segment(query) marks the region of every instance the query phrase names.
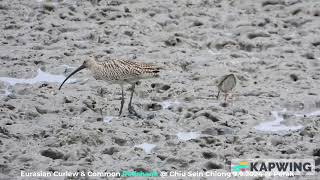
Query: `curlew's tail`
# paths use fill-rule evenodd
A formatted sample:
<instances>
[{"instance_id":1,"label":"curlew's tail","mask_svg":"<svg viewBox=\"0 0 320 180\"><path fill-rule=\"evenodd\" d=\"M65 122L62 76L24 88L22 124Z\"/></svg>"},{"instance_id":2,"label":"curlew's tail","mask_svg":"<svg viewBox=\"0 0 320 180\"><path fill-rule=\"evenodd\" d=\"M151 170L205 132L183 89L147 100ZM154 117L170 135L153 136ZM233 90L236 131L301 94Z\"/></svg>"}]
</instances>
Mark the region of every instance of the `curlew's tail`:
<instances>
[{"instance_id":1,"label":"curlew's tail","mask_svg":"<svg viewBox=\"0 0 320 180\"><path fill-rule=\"evenodd\" d=\"M148 76L155 77L159 77L160 72L161 68L162 70L163 68L153 65L149 65L148 67L144 67L143 70L144 70L144 74L146 74Z\"/></svg>"}]
</instances>

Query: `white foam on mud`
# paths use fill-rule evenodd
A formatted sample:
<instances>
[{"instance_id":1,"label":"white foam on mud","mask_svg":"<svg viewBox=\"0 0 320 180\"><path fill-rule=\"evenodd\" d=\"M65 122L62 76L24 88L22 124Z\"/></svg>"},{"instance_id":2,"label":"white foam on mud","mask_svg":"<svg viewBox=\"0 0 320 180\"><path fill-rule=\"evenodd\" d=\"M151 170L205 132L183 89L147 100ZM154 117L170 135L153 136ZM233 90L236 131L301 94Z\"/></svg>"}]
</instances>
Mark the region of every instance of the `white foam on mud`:
<instances>
[{"instance_id":1,"label":"white foam on mud","mask_svg":"<svg viewBox=\"0 0 320 180\"><path fill-rule=\"evenodd\" d=\"M103 118L103 122L110 124L112 123L112 119L116 119L118 117L112 116L106 116L104 117Z\"/></svg>"},{"instance_id":2,"label":"white foam on mud","mask_svg":"<svg viewBox=\"0 0 320 180\"><path fill-rule=\"evenodd\" d=\"M280 116L278 111L272 111L271 113L272 115L275 119L272 121L267 122L263 122L256 126L255 127L256 130L262 132L270 133L274 133L285 134L293 131L297 131L303 128L303 126L302 125L290 126L288 126L280 123L285 120L281 114ZM284 110L280 112L284 112L287 110Z\"/></svg>"},{"instance_id":3,"label":"white foam on mud","mask_svg":"<svg viewBox=\"0 0 320 180\"><path fill-rule=\"evenodd\" d=\"M176 134L179 140L186 141L193 139L196 139L201 135L197 132L180 132Z\"/></svg>"},{"instance_id":4,"label":"white foam on mud","mask_svg":"<svg viewBox=\"0 0 320 180\"><path fill-rule=\"evenodd\" d=\"M66 77L62 75L56 75L50 74L45 72L40 69L38 69L37 72L38 74L33 78L28 79L20 78L22 79L16 78L4 77L0 77L0 81L2 81L4 82L6 86L4 95L9 95L10 93L9 88L17 84L35 84L40 82L57 83L61 83ZM75 82L75 79L70 79L65 83L70 83Z\"/></svg>"},{"instance_id":5,"label":"white foam on mud","mask_svg":"<svg viewBox=\"0 0 320 180\"><path fill-rule=\"evenodd\" d=\"M174 101L163 101L161 104L161 105L163 109L167 109L175 105L181 104L180 103L180 102L176 100Z\"/></svg>"},{"instance_id":6,"label":"white foam on mud","mask_svg":"<svg viewBox=\"0 0 320 180\"><path fill-rule=\"evenodd\" d=\"M152 149L156 147L156 145L147 143L144 143L139 145L133 146L136 147L137 147L142 149L146 152L144 153L151 154L152 150Z\"/></svg>"}]
</instances>

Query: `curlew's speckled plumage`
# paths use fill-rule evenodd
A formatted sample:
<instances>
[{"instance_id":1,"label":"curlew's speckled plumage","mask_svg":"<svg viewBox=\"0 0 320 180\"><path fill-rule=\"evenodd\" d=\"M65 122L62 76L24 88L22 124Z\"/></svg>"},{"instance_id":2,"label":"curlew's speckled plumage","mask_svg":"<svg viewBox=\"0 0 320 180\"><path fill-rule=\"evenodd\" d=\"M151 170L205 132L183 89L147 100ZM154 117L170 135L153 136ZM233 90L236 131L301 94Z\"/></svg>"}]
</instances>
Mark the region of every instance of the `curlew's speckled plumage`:
<instances>
[{"instance_id":1,"label":"curlew's speckled plumage","mask_svg":"<svg viewBox=\"0 0 320 180\"><path fill-rule=\"evenodd\" d=\"M82 65L70 74L62 83L59 88L60 90L64 83L73 75L79 71L86 68L90 70L93 75L95 79L107 81L107 82L119 84L121 86L122 94L121 104L120 108L119 115L121 115L124 103L124 94L123 85L127 83L131 85L131 93L130 100L128 105L128 109L130 113L137 115L133 108L131 104L135 86L137 81L148 78L157 77L160 71L160 68L154 65L144 63L140 62L136 62L125 60L121 60L109 59L102 62L98 62L95 57L91 56L90 55L90 59L84 61Z\"/></svg>"},{"instance_id":2,"label":"curlew's speckled plumage","mask_svg":"<svg viewBox=\"0 0 320 180\"><path fill-rule=\"evenodd\" d=\"M149 78L157 76L159 72L159 68L153 65L142 63L134 62L126 60L110 60L102 62L98 62L94 60L87 62L90 64L89 67L90 70L93 74L96 80L105 80L111 82L118 83L116 84L127 83L134 83L141 79Z\"/></svg>"}]
</instances>

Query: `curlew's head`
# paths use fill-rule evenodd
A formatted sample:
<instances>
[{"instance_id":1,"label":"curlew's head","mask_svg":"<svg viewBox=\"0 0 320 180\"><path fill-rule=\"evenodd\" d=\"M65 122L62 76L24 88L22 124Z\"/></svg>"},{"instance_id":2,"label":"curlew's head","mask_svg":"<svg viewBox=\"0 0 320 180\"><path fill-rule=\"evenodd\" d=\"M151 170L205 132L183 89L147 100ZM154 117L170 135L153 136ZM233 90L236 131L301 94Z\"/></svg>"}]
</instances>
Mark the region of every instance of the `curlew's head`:
<instances>
[{"instance_id":1,"label":"curlew's head","mask_svg":"<svg viewBox=\"0 0 320 180\"><path fill-rule=\"evenodd\" d=\"M91 69L95 64L96 66L96 61L97 57L92 55L91 56L90 54L89 59L85 60L83 63L83 64L85 67L86 68Z\"/></svg>"},{"instance_id":2,"label":"curlew's head","mask_svg":"<svg viewBox=\"0 0 320 180\"><path fill-rule=\"evenodd\" d=\"M89 59L85 60L82 65L75 70L68 76L67 77L61 84L59 88L59 90L60 90L64 83L73 75L81 70L86 68L90 69L95 65L96 61L95 59L97 59L93 56L89 56Z\"/></svg>"}]
</instances>

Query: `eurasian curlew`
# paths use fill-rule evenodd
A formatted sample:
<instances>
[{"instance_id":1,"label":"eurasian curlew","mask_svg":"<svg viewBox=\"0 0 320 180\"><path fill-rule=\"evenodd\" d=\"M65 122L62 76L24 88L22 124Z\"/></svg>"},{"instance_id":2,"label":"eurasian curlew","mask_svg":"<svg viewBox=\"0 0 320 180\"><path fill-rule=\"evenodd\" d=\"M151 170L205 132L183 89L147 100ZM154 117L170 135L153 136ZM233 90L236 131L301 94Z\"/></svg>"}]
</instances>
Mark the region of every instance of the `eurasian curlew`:
<instances>
[{"instance_id":1,"label":"eurasian curlew","mask_svg":"<svg viewBox=\"0 0 320 180\"><path fill-rule=\"evenodd\" d=\"M230 93L235 87L237 82L236 77L234 74L229 74L224 76L223 76L218 80L217 84L218 90L217 99L219 98L220 92L221 90L224 94L225 92L225 102L226 102L229 91Z\"/></svg>"},{"instance_id":2,"label":"eurasian curlew","mask_svg":"<svg viewBox=\"0 0 320 180\"><path fill-rule=\"evenodd\" d=\"M128 111L133 114L138 115L132 106L132 100L136 83L140 80L148 78L157 77L160 71L160 68L154 65L144 63L140 62L136 62L125 60L116 60L110 59L106 61L102 62L98 62L94 56L90 56L90 58L84 61L82 65L72 72L62 83L59 88L60 90L64 83L73 75L79 71L86 68L90 70L96 80L103 80L112 83L119 84L121 87L122 95L121 100L121 104L119 112L119 116L121 116L124 103L124 91L123 86L127 83L131 85L131 93L130 100L128 106Z\"/></svg>"}]
</instances>

